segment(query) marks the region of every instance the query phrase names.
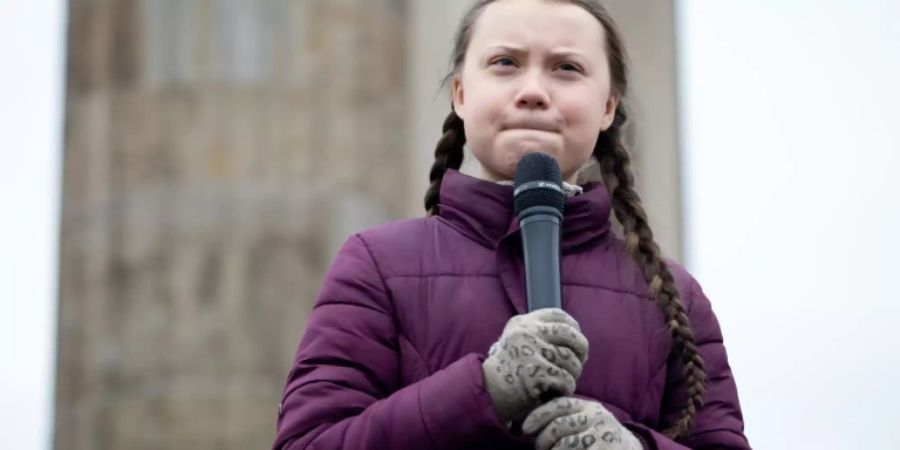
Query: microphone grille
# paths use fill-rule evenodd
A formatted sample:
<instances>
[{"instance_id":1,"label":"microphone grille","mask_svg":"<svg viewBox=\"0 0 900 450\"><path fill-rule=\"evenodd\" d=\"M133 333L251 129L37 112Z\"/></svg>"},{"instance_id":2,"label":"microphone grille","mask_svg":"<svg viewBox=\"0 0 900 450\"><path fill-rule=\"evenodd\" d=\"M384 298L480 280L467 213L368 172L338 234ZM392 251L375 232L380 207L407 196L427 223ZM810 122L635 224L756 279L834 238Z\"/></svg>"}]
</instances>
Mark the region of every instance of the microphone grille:
<instances>
[{"instance_id":1,"label":"microphone grille","mask_svg":"<svg viewBox=\"0 0 900 450\"><path fill-rule=\"evenodd\" d=\"M565 202L565 197L562 191L562 181L561 172L558 164L554 158L544 153L530 153L523 156L516 165L515 182L516 193L514 199L515 214L519 215L527 209L536 206L546 206L555 208L562 214ZM554 188L545 184L541 187L531 187L542 185L536 182L550 183L556 187Z\"/></svg>"}]
</instances>

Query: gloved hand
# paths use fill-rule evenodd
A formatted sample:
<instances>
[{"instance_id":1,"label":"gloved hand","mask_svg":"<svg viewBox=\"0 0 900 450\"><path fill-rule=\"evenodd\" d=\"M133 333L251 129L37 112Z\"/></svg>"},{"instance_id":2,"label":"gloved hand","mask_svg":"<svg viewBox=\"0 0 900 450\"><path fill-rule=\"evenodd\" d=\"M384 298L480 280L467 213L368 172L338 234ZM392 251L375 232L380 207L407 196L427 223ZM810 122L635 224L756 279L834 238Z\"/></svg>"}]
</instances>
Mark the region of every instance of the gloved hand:
<instances>
[{"instance_id":1,"label":"gloved hand","mask_svg":"<svg viewBox=\"0 0 900 450\"><path fill-rule=\"evenodd\" d=\"M643 446L636 436L626 428L599 402L570 397L559 397L542 405L529 414L522 425L522 431L529 435L537 434L535 450L577 449L582 450L642 450Z\"/></svg>"},{"instance_id":2,"label":"gloved hand","mask_svg":"<svg viewBox=\"0 0 900 450\"><path fill-rule=\"evenodd\" d=\"M543 402L541 398L552 395L568 396L574 393L577 379L580 375L588 354L588 341L581 332L578 323L568 314L557 308L547 308L512 317L507 323L499 340L492 345L483 364L485 383L499 417L508 423L518 421Z\"/></svg>"}]
</instances>

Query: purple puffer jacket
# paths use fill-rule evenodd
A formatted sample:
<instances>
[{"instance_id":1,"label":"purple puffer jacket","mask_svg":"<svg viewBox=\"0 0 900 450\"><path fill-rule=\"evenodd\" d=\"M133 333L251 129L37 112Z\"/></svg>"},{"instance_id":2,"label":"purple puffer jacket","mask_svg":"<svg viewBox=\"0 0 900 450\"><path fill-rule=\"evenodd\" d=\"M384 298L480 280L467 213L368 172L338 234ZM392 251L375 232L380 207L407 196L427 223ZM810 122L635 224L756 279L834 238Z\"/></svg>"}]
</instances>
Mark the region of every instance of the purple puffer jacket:
<instances>
[{"instance_id":1,"label":"purple puffer jacket","mask_svg":"<svg viewBox=\"0 0 900 450\"><path fill-rule=\"evenodd\" d=\"M340 250L322 286L290 370L279 411L275 449L533 449L528 439L510 434L497 417L483 381L482 363L489 346L498 339L510 316L527 312L518 228L512 209L512 188L449 170L440 190L441 206L439 216L397 221L352 236ZM621 240L609 230L611 198L602 184L585 185L585 193L567 199L562 234L563 308L577 320L590 343L589 357L577 385L577 396L601 401L620 421L654 449L748 448L739 402L717 319L699 285L681 266L667 260L683 299L709 376L704 406L698 413L690 435L675 442L656 431L679 415L683 405L679 367L669 355L672 343L660 310L646 295L647 286Z\"/></svg>"}]
</instances>

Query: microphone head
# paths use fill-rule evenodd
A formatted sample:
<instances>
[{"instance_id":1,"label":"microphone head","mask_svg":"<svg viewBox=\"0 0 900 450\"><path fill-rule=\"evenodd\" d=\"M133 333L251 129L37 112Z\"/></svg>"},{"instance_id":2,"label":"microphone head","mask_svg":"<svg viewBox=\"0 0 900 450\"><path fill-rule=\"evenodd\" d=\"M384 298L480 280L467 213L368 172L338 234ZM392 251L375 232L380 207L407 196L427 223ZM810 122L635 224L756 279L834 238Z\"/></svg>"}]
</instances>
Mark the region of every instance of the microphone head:
<instances>
[{"instance_id":1,"label":"microphone head","mask_svg":"<svg viewBox=\"0 0 900 450\"><path fill-rule=\"evenodd\" d=\"M514 206L515 212L520 218L523 212L528 209L537 206L551 207L557 210L562 217L565 201L565 197L562 190L562 181L561 172L558 164L554 158L544 153L530 153L523 156L517 164L515 176Z\"/></svg>"}]
</instances>

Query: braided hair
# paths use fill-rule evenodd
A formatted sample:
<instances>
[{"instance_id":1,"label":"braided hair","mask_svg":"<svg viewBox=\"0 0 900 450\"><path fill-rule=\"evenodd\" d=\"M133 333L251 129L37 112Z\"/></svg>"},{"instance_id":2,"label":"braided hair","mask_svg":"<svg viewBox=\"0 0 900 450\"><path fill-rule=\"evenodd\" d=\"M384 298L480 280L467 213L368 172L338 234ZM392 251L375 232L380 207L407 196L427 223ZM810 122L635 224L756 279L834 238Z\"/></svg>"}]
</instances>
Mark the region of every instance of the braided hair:
<instances>
[{"instance_id":1,"label":"braided hair","mask_svg":"<svg viewBox=\"0 0 900 450\"><path fill-rule=\"evenodd\" d=\"M611 196L614 215L621 225L627 250L639 268L648 286L648 293L663 313L666 325L673 341L672 354L678 356L684 379L685 405L675 423L669 425L663 433L673 439L687 434L698 411L702 406L707 375L704 370L704 363L696 346L690 321L686 313L672 274L662 258L661 251L655 240L639 195L635 190L625 128L629 121L624 101L617 104L613 122L608 129L600 133L591 157L599 166L603 183ZM430 172L430 184L425 197L425 209L429 215L437 214L440 205L439 192L443 176L448 168L459 169L463 159L463 147L466 141L463 120L452 110L443 123L443 134L435 148L435 159ZM600 22L605 31L613 95L621 100L628 90L628 66L621 36L614 21L598 0L564 0L585 9ZM461 69L471 39L473 28L482 10L495 0L478 0L465 14L456 35L451 60L452 70L444 80L444 84Z\"/></svg>"},{"instance_id":2,"label":"braided hair","mask_svg":"<svg viewBox=\"0 0 900 450\"><path fill-rule=\"evenodd\" d=\"M671 272L662 259L660 249L655 240L639 195L634 188L634 178L629 154L623 142L622 131L627 122L625 107L620 103L613 123L599 138L592 156L599 162L604 184L612 197L612 205L616 218L622 226L626 248L639 267L648 285L648 293L663 312L668 330L674 342L672 352L679 352L685 382L686 404L680 418L664 433L671 437L681 436L690 429L694 417L702 405L706 378L703 361L695 344L690 322L683 306Z\"/></svg>"},{"instance_id":3,"label":"braided hair","mask_svg":"<svg viewBox=\"0 0 900 450\"><path fill-rule=\"evenodd\" d=\"M425 199L425 209L429 215L437 214L439 205L439 193L443 176L448 168L459 169L462 163L464 154L463 147L466 141L463 121L452 109L442 127L443 133L436 146L434 154L436 158L429 172L430 185L426 192Z\"/></svg>"}]
</instances>

